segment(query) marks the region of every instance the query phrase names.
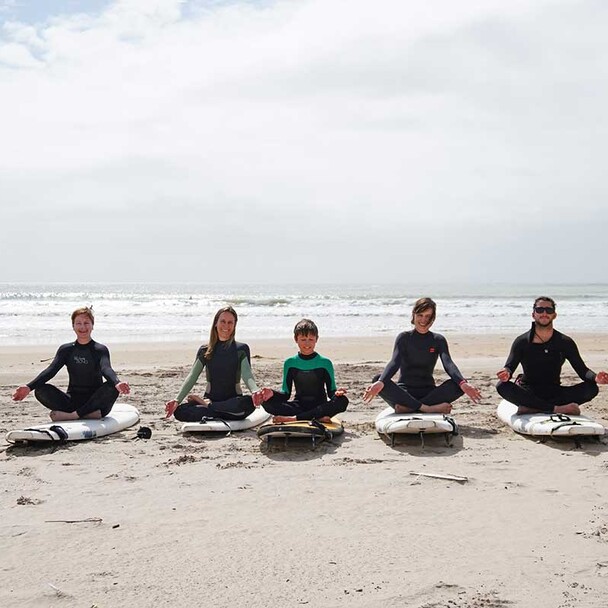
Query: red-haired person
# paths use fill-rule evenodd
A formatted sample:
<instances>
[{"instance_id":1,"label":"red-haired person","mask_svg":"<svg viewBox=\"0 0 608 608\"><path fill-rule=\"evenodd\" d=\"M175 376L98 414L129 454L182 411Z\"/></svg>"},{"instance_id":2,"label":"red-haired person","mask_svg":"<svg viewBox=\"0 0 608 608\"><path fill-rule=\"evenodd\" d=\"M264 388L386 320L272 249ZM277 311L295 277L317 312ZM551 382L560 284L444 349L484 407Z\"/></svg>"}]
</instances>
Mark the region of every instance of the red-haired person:
<instances>
[{"instance_id":1,"label":"red-haired person","mask_svg":"<svg viewBox=\"0 0 608 608\"><path fill-rule=\"evenodd\" d=\"M119 394L129 394L130 390L128 383L120 381L111 365L109 350L105 345L96 342L90 337L94 327L94 316L91 308L86 307L75 310L71 315L72 325L77 340L60 346L53 360L48 367L29 383L18 388L12 396L14 401L23 401L33 389L37 400L50 410L50 418L54 421L63 421L81 419L98 419L108 415ZM67 391L63 391L49 382L65 365L69 378Z\"/></svg>"}]
</instances>

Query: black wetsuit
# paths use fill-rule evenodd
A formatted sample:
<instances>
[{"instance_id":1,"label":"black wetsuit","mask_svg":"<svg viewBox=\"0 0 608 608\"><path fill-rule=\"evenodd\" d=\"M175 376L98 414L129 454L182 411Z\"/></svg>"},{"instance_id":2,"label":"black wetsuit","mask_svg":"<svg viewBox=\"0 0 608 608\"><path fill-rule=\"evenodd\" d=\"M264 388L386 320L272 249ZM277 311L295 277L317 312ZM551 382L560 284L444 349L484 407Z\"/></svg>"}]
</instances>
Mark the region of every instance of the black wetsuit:
<instances>
[{"instance_id":1,"label":"black wetsuit","mask_svg":"<svg viewBox=\"0 0 608 608\"><path fill-rule=\"evenodd\" d=\"M596 374L586 366L581 357L575 342L569 337L556 330L548 341L541 343L534 343L535 326L533 322L531 330L517 337L513 343L505 365L512 377L520 362L524 372L514 381L499 382L496 387L500 395L511 403L544 412L553 412L555 406L571 403L582 404L591 400L598 394L598 387L595 381ZM584 381L572 386L561 386L561 371L565 360L569 362L576 373Z\"/></svg>"},{"instance_id":2,"label":"black wetsuit","mask_svg":"<svg viewBox=\"0 0 608 608\"><path fill-rule=\"evenodd\" d=\"M186 422L197 422L205 418L220 418L230 420L241 420L250 415L255 409L252 397L242 395L240 384L242 378L253 393L258 390L252 375L250 364L250 351L247 344L232 341L228 342L218 341L213 352L211 359L206 359L207 345L201 346L198 351L194 364L177 397L178 404L188 395L204 368L207 382L204 397L212 402L208 407L189 402L178 405L174 413L175 419Z\"/></svg>"},{"instance_id":3,"label":"black wetsuit","mask_svg":"<svg viewBox=\"0 0 608 608\"><path fill-rule=\"evenodd\" d=\"M335 396L336 388L333 365L330 360L316 353L306 355L298 354L286 360L284 364L282 392L273 391L273 397L263 404L264 409L269 413L280 416L295 416L297 420L310 420L325 417L331 417L346 410L349 402L346 396ZM289 401L294 385L296 393L294 400Z\"/></svg>"},{"instance_id":4,"label":"black wetsuit","mask_svg":"<svg viewBox=\"0 0 608 608\"><path fill-rule=\"evenodd\" d=\"M436 405L444 402L451 403L464 394L459 386L464 378L450 356L447 341L442 335L430 331L423 334L415 330L399 333L396 339L392 357L382 373L374 378L374 382L380 379L385 385L379 394L390 406L401 405L417 412L423 403L427 405ZM450 379L436 387L432 372L439 357ZM391 379L398 370L400 371L399 380L395 383Z\"/></svg>"},{"instance_id":5,"label":"black wetsuit","mask_svg":"<svg viewBox=\"0 0 608 608\"><path fill-rule=\"evenodd\" d=\"M86 344L81 344L76 341L60 346L51 364L26 386L35 392L35 396L46 408L67 412L77 412L80 418L85 418L94 411L100 410L103 417L109 413L118 396L118 392L115 386L120 381L111 366L109 352L106 346L91 340ZM69 381L67 393L52 385L47 383L63 366L67 367Z\"/></svg>"}]
</instances>

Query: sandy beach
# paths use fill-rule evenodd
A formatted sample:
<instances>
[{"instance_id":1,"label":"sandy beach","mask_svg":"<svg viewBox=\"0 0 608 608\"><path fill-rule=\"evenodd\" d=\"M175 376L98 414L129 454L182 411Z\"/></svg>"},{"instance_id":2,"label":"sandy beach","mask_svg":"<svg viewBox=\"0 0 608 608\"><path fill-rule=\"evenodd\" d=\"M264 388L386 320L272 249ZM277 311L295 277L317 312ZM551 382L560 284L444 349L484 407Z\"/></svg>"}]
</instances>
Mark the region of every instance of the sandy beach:
<instances>
[{"instance_id":1,"label":"sandy beach","mask_svg":"<svg viewBox=\"0 0 608 608\"><path fill-rule=\"evenodd\" d=\"M338 384L348 388L351 404L343 417L346 433L313 449L307 441L265 446L253 431L214 436L180 435L178 422L164 420L163 404L176 394L194 358L198 343L110 344L114 369L131 384L132 394L125 400L140 409L141 423L110 438L52 446L9 446L3 439L0 446L1 502L0 606L98 608L168 606L260 607L265 606L353 607L396 606L423 608L517 607L584 608L605 606L608 590L608 464L606 440L585 442L580 450L570 441L539 442L513 433L496 419L495 371L502 366L514 335L448 336L453 357L465 376L481 389L485 398L479 406L462 397L453 410L462 431L449 448L441 437L428 437L423 449L416 437L399 438L393 448L374 431L373 421L385 402L362 403L362 391L390 356L393 338L321 339L317 350L334 361ZM0 432L47 420L46 411L31 396L17 405L9 399L16 386L34 378L56 350L56 346L0 348ZM260 385L279 386L283 359L295 352L292 340L250 341L254 373ZM605 335L573 335L587 364L595 370L608 368ZM583 411L608 426L608 387L601 387L599 396ZM467 477L466 483L421 476L415 473L448 474ZM151 440L135 439L140 424L152 428ZM564 382L575 381L574 373L567 367Z\"/></svg>"}]
</instances>

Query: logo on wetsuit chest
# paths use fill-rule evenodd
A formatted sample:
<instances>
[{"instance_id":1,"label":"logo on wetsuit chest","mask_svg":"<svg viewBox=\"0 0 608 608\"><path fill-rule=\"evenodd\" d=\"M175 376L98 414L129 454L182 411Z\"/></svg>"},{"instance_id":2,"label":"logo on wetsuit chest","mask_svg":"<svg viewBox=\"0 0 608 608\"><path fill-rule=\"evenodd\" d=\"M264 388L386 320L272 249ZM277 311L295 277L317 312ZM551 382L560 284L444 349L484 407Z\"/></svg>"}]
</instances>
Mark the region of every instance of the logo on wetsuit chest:
<instances>
[{"instance_id":1,"label":"logo on wetsuit chest","mask_svg":"<svg viewBox=\"0 0 608 608\"><path fill-rule=\"evenodd\" d=\"M88 364L88 362L87 358L83 356L79 356L75 355L73 358L74 363L79 364Z\"/></svg>"},{"instance_id":2,"label":"logo on wetsuit chest","mask_svg":"<svg viewBox=\"0 0 608 608\"><path fill-rule=\"evenodd\" d=\"M429 350L430 353L434 353L435 352L435 348L434 347L430 347Z\"/></svg>"}]
</instances>

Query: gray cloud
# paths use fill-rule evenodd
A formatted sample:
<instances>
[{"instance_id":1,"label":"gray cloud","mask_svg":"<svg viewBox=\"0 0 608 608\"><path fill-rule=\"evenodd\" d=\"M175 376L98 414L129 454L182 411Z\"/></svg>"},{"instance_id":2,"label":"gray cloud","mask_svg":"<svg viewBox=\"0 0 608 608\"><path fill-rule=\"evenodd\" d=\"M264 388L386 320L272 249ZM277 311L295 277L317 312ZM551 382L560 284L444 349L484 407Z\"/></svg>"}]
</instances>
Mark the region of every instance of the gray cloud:
<instances>
[{"instance_id":1,"label":"gray cloud","mask_svg":"<svg viewBox=\"0 0 608 608\"><path fill-rule=\"evenodd\" d=\"M121 0L90 14L53 16L30 23L6 22L0 31L0 133L0 190L3 233L0 271L6 280L49 279L48 263L56 280L69 280L71 272L90 274L90 280L239 280L242 274L253 280L309 280L312 266L323 280L426 280L505 280L535 272L538 246L552 251L545 273L553 281L600 280L588 257L608 254L601 236L606 224L603 160L608 96L605 31L608 8L596 1L478 1L418 3L386 0L376 3L337 0L264 3L191 3ZM28 241L27 255L10 256Z\"/></svg>"}]
</instances>

